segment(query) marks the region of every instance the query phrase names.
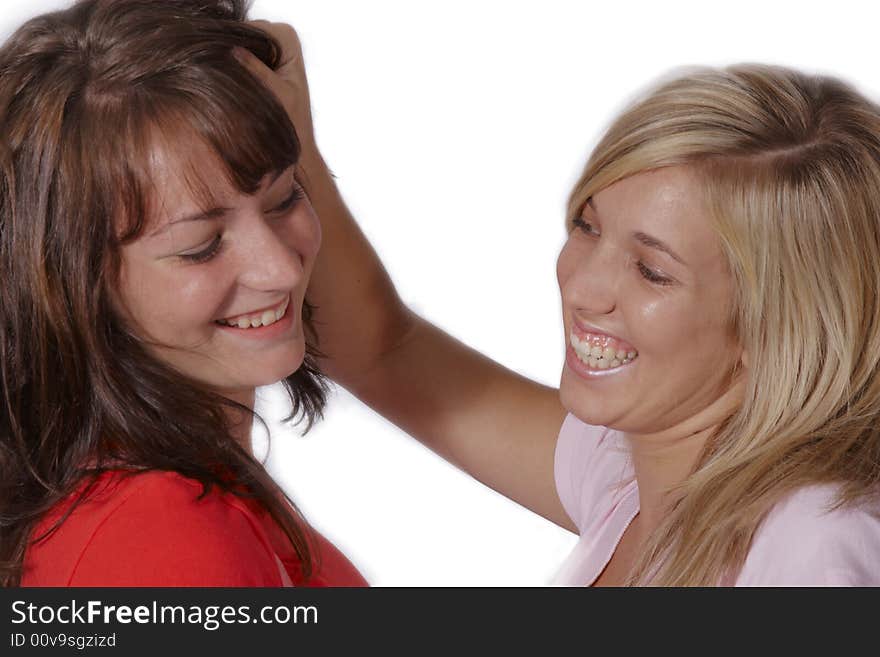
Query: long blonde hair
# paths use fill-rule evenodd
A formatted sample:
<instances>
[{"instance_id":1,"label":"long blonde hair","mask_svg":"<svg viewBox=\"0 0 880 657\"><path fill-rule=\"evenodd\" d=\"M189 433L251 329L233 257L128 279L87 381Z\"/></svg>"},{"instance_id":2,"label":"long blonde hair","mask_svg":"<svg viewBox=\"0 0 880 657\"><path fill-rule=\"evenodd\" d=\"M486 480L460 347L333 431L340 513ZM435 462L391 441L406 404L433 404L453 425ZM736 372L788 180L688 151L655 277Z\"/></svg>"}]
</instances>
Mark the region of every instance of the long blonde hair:
<instances>
[{"instance_id":1,"label":"long blonde hair","mask_svg":"<svg viewBox=\"0 0 880 657\"><path fill-rule=\"evenodd\" d=\"M808 484L839 484L838 507L876 496L880 482L880 197L880 108L841 81L771 66L741 65L722 70L700 69L660 85L636 103L613 123L595 150L569 200L569 221L580 214L588 198L616 181L642 171L673 165L687 165L699 176L709 217L717 230L735 287L730 322L747 356L744 404L719 427L691 475L674 492L675 504L630 575L630 584L707 585L733 582L746 557L753 535L770 509L786 495Z\"/></svg>"}]
</instances>

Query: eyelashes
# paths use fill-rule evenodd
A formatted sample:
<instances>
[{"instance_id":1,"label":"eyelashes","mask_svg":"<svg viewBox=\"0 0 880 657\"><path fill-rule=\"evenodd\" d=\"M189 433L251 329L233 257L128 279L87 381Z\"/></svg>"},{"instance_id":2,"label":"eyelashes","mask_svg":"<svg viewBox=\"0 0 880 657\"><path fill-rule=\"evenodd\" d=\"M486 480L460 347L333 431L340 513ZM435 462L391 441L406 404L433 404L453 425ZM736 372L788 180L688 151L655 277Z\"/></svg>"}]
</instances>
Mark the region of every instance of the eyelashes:
<instances>
[{"instance_id":1,"label":"eyelashes","mask_svg":"<svg viewBox=\"0 0 880 657\"><path fill-rule=\"evenodd\" d=\"M180 254L179 257L188 263L197 264L205 263L213 258L220 252L223 242L222 233L218 233L206 248L195 253L190 253ZM298 182L295 182L292 190L289 196L277 206L268 211L269 214L276 215L284 214L291 209L300 201L305 198L305 192Z\"/></svg>"},{"instance_id":2,"label":"eyelashes","mask_svg":"<svg viewBox=\"0 0 880 657\"><path fill-rule=\"evenodd\" d=\"M211 259L219 252L222 241L222 235L218 234L207 248L196 253L190 254L181 254L180 257L188 262L197 264L205 262Z\"/></svg>"},{"instance_id":3,"label":"eyelashes","mask_svg":"<svg viewBox=\"0 0 880 657\"><path fill-rule=\"evenodd\" d=\"M650 282L660 285L670 285L673 281L667 277L661 275L649 268L642 262L638 260L637 267L641 275Z\"/></svg>"},{"instance_id":4,"label":"eyelashes","mask_svg":"<svg viewBox=\"0 0 880 657\"><path fill-rule=\"evenodd\" d=\"M272 213L281 213L291 208L299 201L305 198L305 192L299 183L295 182L290 195L280 204L270 211Z\"/></svg>"},{"instance_id":5,"label":"eyelashes","mask_svg":"<svg viewBox=\"0 0 880 657\"><path fill-rule=\"evenodd\" d=\"M577 217L572 220L572 231L578 229L585 233L589 235L598 236L598 232L596 232L594 227L592 223L586 221L581 217Z\"/></svg>"},{"instance_id":6,"label":"eyelashes","mask_svg":"<svg viewBox=\"0 0 880 657\"><path fill-rule=\"evenodd\" d=\"M645 265L640 259L636 263L637 269L642 278L653 284L661 286L667 286L673 284L674 280L659 273ZM578 230L589 237L598 238L600 235L592 222L587 221L582 217L575 217L571 222L571 231Z\"/></svg>"}]
</instances>

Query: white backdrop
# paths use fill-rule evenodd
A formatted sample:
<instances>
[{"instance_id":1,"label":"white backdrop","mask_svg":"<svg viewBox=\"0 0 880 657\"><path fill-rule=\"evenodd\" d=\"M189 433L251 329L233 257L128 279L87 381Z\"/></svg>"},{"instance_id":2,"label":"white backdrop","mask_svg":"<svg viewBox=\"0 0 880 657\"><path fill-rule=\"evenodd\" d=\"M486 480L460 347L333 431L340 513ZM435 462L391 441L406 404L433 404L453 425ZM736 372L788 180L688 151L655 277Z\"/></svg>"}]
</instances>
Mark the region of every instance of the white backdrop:
<instances>
[{"instance_id":1,"label":"white backdrop","mask_svg":"<svg viewBox=\"0 0 880 657\"><path fill-rule=\"evenodd\" d=\"M744 61L776 63L839 75L878 99L876 32L880 12L871 3L842 0L834 3L742 1L738 2L537 2L445 0L441 2L310 0L254 0L252 17L291 22L300 32L310 77L317 136L349 203L388 266L404 300L430 320L509 367L550 385L558 381L564 346L554 273L555 257L564 240L563 211L567 194L603 127L636 91L672 68L695 64L721 65ZM548 581L576 538L512 504L437 458L344 392L332 397L325 420L304 438L274 426L268 466L317 527L345 551L374 585L540 585ZM66 0L6 0L3 37L30 15L69 4ZM279 411L268 388L260 410L271 416Z\"/></svg>"}]
</instances>

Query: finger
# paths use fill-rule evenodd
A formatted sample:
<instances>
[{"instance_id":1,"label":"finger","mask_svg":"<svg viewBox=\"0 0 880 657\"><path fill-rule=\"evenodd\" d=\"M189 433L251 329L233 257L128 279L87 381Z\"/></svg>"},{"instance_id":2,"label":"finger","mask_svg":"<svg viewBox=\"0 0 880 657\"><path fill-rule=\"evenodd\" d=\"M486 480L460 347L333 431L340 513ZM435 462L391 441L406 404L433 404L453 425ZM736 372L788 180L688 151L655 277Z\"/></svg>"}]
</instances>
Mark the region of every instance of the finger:
<instances>
[{"instance_id":1,"label":"finger","mask_svg":"<svg viewBox=\"0 0 880 657\"><path fill-rule=\"evenodd\" d=\"M275 96L287 112L294 125L304 125L308 122L302 117L302 112L298 107L292 95L293 87L277 73L267 66L257 57L247 50L236 46L233 50L233 54L257 80L261 82L266 89Z\"/></svg>"},{"instance_id":2,"label":"finger","mask_svg":"<svg viewBox=\"0 0 880 657\"><path fill-rule=\"evenodd\" d=\"M232 55L262 82L268 87L273 88L276 84L277 75L257 57L247 49L237 46L232 49Z\"/></svg>"},{"instance_id":3,"label":"finger","mask_svg":"<svg viewBox=\"0 0 880 657\"><path fill-rule=\"evenodd\" d=\"M291 62L302 58L301 42L296 31L291 25L284 23L274 23L264 20L254 20L247 23L267 33L277 42L281 45L282 49L281 60L279 66L284 66Z\"/></svg>"},{"instance_id":4,"label":"finger","mask_svg":"<svg viewBox=\"0 0 880 657\"><path fill-rule=\"evenodd\" d=\"M266 20L259 19L250 21L246 23L271 34L274 37L286 42L288 41L295 42L299 41L296 30L290 25L286 23L276 22L271 22Z\"/></svg>"}]
</instances>

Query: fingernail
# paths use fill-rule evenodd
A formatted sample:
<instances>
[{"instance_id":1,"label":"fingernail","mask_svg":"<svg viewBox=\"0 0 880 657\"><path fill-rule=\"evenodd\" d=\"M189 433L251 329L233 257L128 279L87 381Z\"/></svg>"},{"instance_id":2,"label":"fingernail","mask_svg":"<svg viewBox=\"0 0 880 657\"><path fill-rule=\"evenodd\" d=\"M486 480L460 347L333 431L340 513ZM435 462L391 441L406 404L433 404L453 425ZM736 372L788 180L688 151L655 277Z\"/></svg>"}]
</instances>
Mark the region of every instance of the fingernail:
<instances>
[{"instance_id":1,"label":"fingernail","mask_svg":"<svg viewBox=\"0 0 880 657\"><path fill-rule=\"evenodd\" d=\"M248 52L243 48L239 46L234 46L232 49L232 53L235 58L239 61L243 63L247 62L247 56Z\"/></svg>"}]
</instances>

